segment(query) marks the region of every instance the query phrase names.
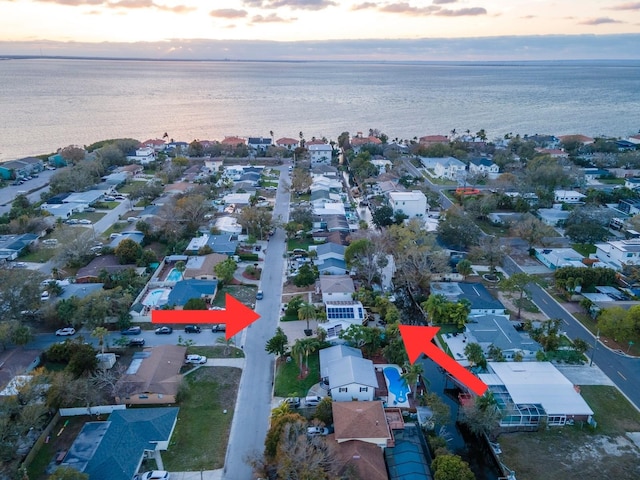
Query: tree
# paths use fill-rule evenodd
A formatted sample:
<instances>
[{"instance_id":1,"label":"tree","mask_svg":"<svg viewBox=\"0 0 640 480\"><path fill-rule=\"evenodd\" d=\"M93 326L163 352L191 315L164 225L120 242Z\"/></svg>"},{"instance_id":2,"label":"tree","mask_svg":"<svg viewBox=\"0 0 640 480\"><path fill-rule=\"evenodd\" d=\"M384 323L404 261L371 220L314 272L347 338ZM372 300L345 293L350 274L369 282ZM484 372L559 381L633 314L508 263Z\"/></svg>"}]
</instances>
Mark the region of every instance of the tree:
<instances>
[{"instance_id":1,"label":"tree","mask_svg":"<svg viewBox=\"0 0 640 480\"><path fill-rule=\"evenodd\" d=\"M264 238L265 234L270 231L273 225L273 217L271 212L265 208L243 208L238 221L246 231L248 235L252 235L260 239Z\"/></svg>"},{"instance_id":2,"label":"tree","mask_svg":"<svg viewBox=\"0 0 640 480\"><path fill-rule=\"evenodd\" d=\"M180 260L181 261L177 261L174 268L179 272L181 276L180 278L183 280L184 280L184 272L186 269L186 264L184 261Z\"/></svg>"},{"instance_id":3,"label":"tree","mask_svg":"<svg viewBox=\"0 0 640 480\"><path fill-rule=\"evenodd\" d=\"M333 425L332 402L331 397L324 397L319 403L314 414L314 418L315 418L325 425Z\"/></svg>"},{"instance_id":4,"label":"tree","mask_svg":"<svg viewBox=\"0 0 640 480\"><path fill-rule=\"evenodd\" d=\"M126 264L135 263L141 254L142 253L142 249L140 245L132 239L126 238L120 242L114 251L114 253L118 259L121 264Z\"/></svg>"},{"instance_id":5,"label":"tree","mask_svg":"<svg viewBox=\"0 0 640 480\"><path fill-rule=\"evenodd\" d=\"M471 218L467 216L462 212L455 208L451 208L445 212L444 218L440 222L437 229L438 235L443 242L450 247L462 250L468 249L469 247L477 244L482 233L479 227L475 224Z\"/></svg>"},{"instance_id":6,"label":"tree","mask_svg":"<svg viewBox=\"0 0 640 480\"><path fill-rule=\"evenodd\" d=\"M299 308L298 311L298 319L306 321L307 330L310 330L309 321L317 318L317 310L315 306L311 303L304 302Z\"/></svg>"},{"instance_id":7,"label":"tree","mask_svg":"<svg viewBox=\"0 0 640 480\"><path fill-rule=\"evenodd\" d=\"M502 288L509 292L519 292L519 298L516 302L518 306L517 318L520 319L521 315L522 303L525 293L528 293L528 285L532 283L535 279L534 277L529 274L523 272L519 272L512 275L507 279L502 282Z\"/></svg>"},{"instance_id":8,"label":"tree","mask_svg":"<svg viewBox=\"0 0 640 480\"><path fill-rule=\"evenodd\" d=\"M470 257L477 261L484 261L489 267L491 274L495 273L497 266L501 264L505 256L505 254L500 243L500 239L495 236L484 236L479 241L479 245L472 248L470 253Z\"/></svg>"},{"instance_id":9,"label":"tree","mask_svg":"<svg viewBox=\"0 0 640 480\"><path fill-rule=\"evenodd\" d=\"M229 258L217 264L214 268L214 272L218 278L219 281L224 285L230 284L233 279L237 266L236 262L231 258Z\"/></svg>"},{"instance_id":10,"label":"tree","mask_svg":"<svg viewBox=\"0 0 640 480\"><path fill-rule=\"evenodd\" d=\"M380 228L394 224L393 213L393 208L388 205L383 205L373 211L372 215L372 219L375 225Z\"/></svg>"},{"instance_id":11,"label":"tree","mask_svg":"<svg viewBox=\"0 0 640 480\"><path fill-rule=\"evenodd\" d=\"M315 281L317 277L316 273L309 264L306 263L300 267L298 271L298 274L294 277L293 282L297 287L312 285Z\"/></svg>"},{"instance_id":12,"label":"tree","mask_svg":"<svg viewBox=\"0 0 640 480\"><path fill-rule=\"evenodd\" d=\"M99 342L99 346L101 347L101 353L104 354L105 344L104 340L108 333L108 331L106 328L99 326L101 327L97 327L91 332L91 336L95 338L98 338Z\"/></svg>"},{"instance_id":13,"label":"tree","mask_svg":"<svg viewBox=\"0 0 640 480\"><path fill-rule=\"evenodd\" d=\"M463 259L458 262L456 266L456 269L459 274L462 275L464 279L473 272L472 264L470 260L466 259Z\"/></svg>"},{"instance_id":14,"label":"tree","mask_svg":"<svg viewBox=\"0 0 640 480\"><path fill-rule=\"evenodd\" d=\"M504 362L505 358L503 354L502 349L498 347L493 344L492 343L489 347L488 352L488 357L493 360L491 361L500 362Z\"/></svg>"},{"instance_id":15,"label":"tree","mask_svg":"<svg viewBox=\"0 0 640 480\"><path fill-rule=\"evenodd\" d=\"M208 310L208 306L206 302L203 298L191 298L183 305L183 310Z\"/></svg>"},{"instance_id":16,"label":"tree","mask_svg":"<svg viewBox=\"0 0 640 480\"><path fill-rule=\"evenodd\" d=\"M291 191L292 191L298 194L302 194L308 191L312 183L311 175L308 171L302 168L296 168L292 170L291 183Z\"/></svg>"},{"instance_id":17,"label":"tree","mask_svg":"<svg viewBox=\"0 0 640 480\"><path fill-rule=\"evenodd\" d=\"M51 480L89 480L89 475L85 473L81 472L74 468L65 466L58 466L52 474L48 478Z\"/></svg>"},{"instance_id":18,"label":"tree","mask_svg":"<svg viewBox=\"0 0 640 480\"><path fill-rule=\"evenodd\" d=\"M573 346L575 351L582 355L586 353L588 349L589 350L590 346L586 341L580 338L575 338L573 341Z\"/></svg>"},{"instance_id":19,"label":"tree","mask_svg":"<svg viewBox=\"0 0 640 480\"><path fill-rule=\"evenodd\" d=\"M471 366L479 366L486 369L486 358L483 352L482 347L477 343L473 342L467 344L464 349L464 353Z\"/></svg>"},{"instance_id":20,"label":"tree","mask_svg":"<svg viewBox=\"0 0 640 480\"><path fill-rule=\"evenodd\" d=\"M288 340L287 336L284 332L281 327L277 327L275 335L267 341L265 348L266 351L271 354L277 355L278 357L282 357L286 353L288 345Z\"/></svg>"},{"instance_id":21,"label":"tree","mask_svg":"<svg viewBox=\"0 0 640 480\"><path fill-rule=\"evenodd\" d=\"M348 266L354 267L357 271L358 276L364 279L366 286L371 288L375 278L379 276L382 269L388 265L388 259L381 247L381 243L379 240L379 235L375 235L370 238L362 238L352 241L350 245L345 249L345 260Z\"/></svg>"},{"instance_id":22,"label":"tree","mask_svg":"<svg viewBox=\"0 0 640 480\"><path fill-rule=\"evenodd\" d=\"M518 237L527 242L528 249L530 249L534 246L539 245L544 237L555 236L555 231L536 217L529 213L526 213L520 221L515 223L515 224L511 229L511 235Z\"/></svg>"},{"instance_id":23,"label":"tree","mask_svg":"<svg viewBox=\"0 0 640 480\"><path fill-rule=\"evenodd\" d=\"M72 164L76 164L85 159L86 153L84 149L74 145L70 145L63 148L58 152L63 159Z\"/></svg>"},{"instance_id":24,"label":"tree","mask_svg":"<svg viewBox=\"0 0 640 480\"><path fill-rule=\"evenodd\" d=\"M439 324L444 323L443 321L445 317L446 305L448 302L447 298L443 294L439 294L433 295L432 293L426 301L421 304L422 309L427 312L430 324Z\"/></svg>"},{"instance_id":25,"label":"tree","mask_svg":"<svg viewBox=\"0 0 640 480\"><path fill-rule=\"evenodd\" d=\"M461 409L461 422L465 424L473 434L480 436L484 435L491 436L492 433L499 428L499 421L501 417L500 411L497 407L496 401L491 391L487 391L483 396L476 397L475 401L472 405L466 406Z\"/></svg>"},{"instance_id":26,"label":"tree","mask_svg":"<svg viewBox=\"0 0 640 480\"><path fill-rule=\"evenodd\" d=\"M216 339L216 343L224 345L224 350L223 355L228 356L230 352L230 347L235 344L233 337L228 339L224 337L219 337Z\"/></svg>"},{"instance_id":27,"label":"tree","mask_svg":"<svg viewBox=\"0 0 640 480\"><path fill-rule=\"evenodd\" d=\"M614 210L606 208L589 206L581 206L574 209L565 222L565 234L575 242L580 243L595 243L607 240L609 236L608 226L615 215Z\"/></svg>"},{"instance_id":28,"label":"tree","mask_svg":"<svg viewBox=\"0 0 640 480\"><path fill-rule=\"evenodd\" d=\"M419 363L415 363L411 364L407 361L403 366L403 373L400 375L404 382L409 388L410 392L414 392L413 386L417 386L420 377L424 372L423 366Z\"/></svg>"},{"instance_id":29,"label":"tree","mask_svg":"<svg viewBox=\"0 0 640 480\"><path fill-rule=\"evenodd\" d=\"M42 275L38 272L25 269L0 269L0 311L2 311L2 319L22 319L21 312L25 310L33 311L39 308L42 303L40 299Z\"/></svg>"},{"instance_id":30,"label":"tree","mask_svg":"<svg viewBox=\"0 0 640 480\"><path fill-rule=\"evenodd\" d=\"M434 472L434 480L475 480L475 476L471 470L468 463L462 460L462 458L457 455L445 454L443 455L438 455L432 463L432 468Z\"/></svg>"}]
</instances>

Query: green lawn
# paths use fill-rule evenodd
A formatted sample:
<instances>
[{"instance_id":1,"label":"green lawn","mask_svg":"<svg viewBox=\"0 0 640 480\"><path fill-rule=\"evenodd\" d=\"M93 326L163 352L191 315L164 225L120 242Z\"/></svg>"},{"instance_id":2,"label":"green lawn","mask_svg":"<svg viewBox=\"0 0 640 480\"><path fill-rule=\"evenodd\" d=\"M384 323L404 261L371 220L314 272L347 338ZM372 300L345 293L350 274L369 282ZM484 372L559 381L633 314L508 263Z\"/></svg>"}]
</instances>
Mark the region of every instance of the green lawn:
<instances>
[{"instance_id":1,"label":"green lawn","mask_svg":"<svg viewBox=\"0 0 640 480\"><path fill-rule=\"evenodd\" d=\"M71 218L76 219L87 219L91 221L93 223L95 223L103 218L106 214L101 212L81 212L73 215Z\"/></svg>"},{"instance_id":2,"label":"green lawn","mask_svg":"<svg viewBox=\"0 0 640 480\"><path fill-rule=\"evenodd\" d=\"M129 194L139 189L143 186L147 184L147 180L146 179L142 181L133 181L129 182L125 185L117 189L119 193L125 194Z\"/></svg>"},{"instance_id":3,"label":"green lawn","mask_svg":"<svg viewBox=\"0 0 640 480\"><path fill-rule=\"evenodd\" d=\"M225 348L224 344L220 344L212 337L211 342L212 346L189 346L187 350L187 354L196 354L205 356L209 358L242 358L245 356L243 350L232 346L229 347L227 356L224 354ZM199 335L208 335L212 332L203 329L202 333ZM190 335L185 335L182 340L187 340L193 337Z\"/></svg>"},{"instance_id":4,"label":"green lawn","mask_svg":"<svg viewBox=\"0 0 640 480\"><path fill-rule=\"evenodd\" d=\"M235 298L246 305L250 305L255 303L255 297L257 289L257 286L253 285L224 285L218 292L212 304L219 307L225 307L225 299L226 293L228 293Z\"/></svg>"},{"instance_id":5,"label":"green lawn","mask_svg":"<svg viewBox=\"0 0 640 480\"><path fill-rule=\"evenodd\" d=\"M168 451L162 454L165 468L170 471L195 471L219 469L223 467L241 373L240 369L228 367L201 367L184 378L187 387L185 397L179 404L180 409L178 421Z\"/></svg>"},{"instance_id":6,"label":"green lawn","mask_svg":"<svg viewBox=\"0 0 640 480\"><path fill-rule=\"evenodd\" d=\"M295 249L302 249L306 251L310 245L316 245L312 238L302 238L300 239L294 238L287 240L287 250L292 251Z\"/></svg>"},{"instance_id":7,"label":"green lawn","mask_svg":"<svg viewBox=\"0 0 640 480\"><path fill-rule=\"evenodd\" d=\"M601 178L597 180L601 183L611 185L624 185L625 181L623 178Z\"/></svg>"},{"instance_id":8,"label":"green lawn","mask_svg":"<svg viewBox=\"0 0 640 480\"><path fill-rule=\"evenodd\" d=\"M36 251L32 252L24 256L21 256L19 260L26 262L31 262L44 263L50 260L56 254L57 248L41 248Z\"/></svg>"},{"instance_id":9,"label":"green lawn","mask_svg":"<svg viewBox=\"0 0 640 480\"><path fill-rule=\"evenodd\" d=\"M581 244L577 243L571 245L572 248L579 253L584 256L587 257L591 254L596 252L596 248L595 245L591 244Z\"/></svg>"},{"instance_id":10,"label":"green lawn","mask_svg":"<svg viewBox=\"0 0 640 480\"><path fill-rule=\"evenodd\" d=\"M308 391L312 386L320 381L319 356L319 352L315 352L309 356L308 360L309 368L309 373L303 380L299 379L300 371L298 364L298 359L291 357L291 362L278 362L278 366L276 371L274 395L282 397L296 396L301 397L306 396Z\"/></svg>"}]
</instances>

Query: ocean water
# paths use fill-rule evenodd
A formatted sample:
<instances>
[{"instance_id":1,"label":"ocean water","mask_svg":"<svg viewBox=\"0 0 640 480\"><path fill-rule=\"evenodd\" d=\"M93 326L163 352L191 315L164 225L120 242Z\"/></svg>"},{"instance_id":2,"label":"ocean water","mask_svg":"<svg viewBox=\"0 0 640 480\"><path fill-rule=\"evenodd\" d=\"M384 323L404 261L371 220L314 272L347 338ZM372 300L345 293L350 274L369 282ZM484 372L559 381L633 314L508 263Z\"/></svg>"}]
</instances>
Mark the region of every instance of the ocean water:
<instances>
[{"instance_id":1,"label":"ocean water","mask_svg":"<svg viewBox=\"0 0 640 480\"><path fill-rule=\"evenodd\" d=\"M367 133L370 128L377 128L391 138L408 139L429 134L448 134L453 128L458 132L485 130L490 140L508 133L537 133L627 136L640 130L640 61L455 63L251 62L181 62L63 59L13 59L0 62L0 161L49 152L70 144L84 145L107 138L130 137L143 140L162 136L164 132L176 140L220 140L228 135L268 137L273 130L275 137L325 137L335 140L342 131Z\"/></svg>"}]
</instances>

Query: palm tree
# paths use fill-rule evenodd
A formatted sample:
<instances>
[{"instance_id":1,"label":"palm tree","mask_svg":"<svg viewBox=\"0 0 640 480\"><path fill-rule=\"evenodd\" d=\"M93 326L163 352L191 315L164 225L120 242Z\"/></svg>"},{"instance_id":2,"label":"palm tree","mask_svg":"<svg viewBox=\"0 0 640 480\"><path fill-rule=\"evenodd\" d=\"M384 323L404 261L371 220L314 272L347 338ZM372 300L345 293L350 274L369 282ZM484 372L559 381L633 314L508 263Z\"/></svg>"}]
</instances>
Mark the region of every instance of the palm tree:
<instances>
[{"instance_id":1,"label":"palm tree","mask_svg":"<svg viewBox=\"0 0 640 480\"><path fill-rule=\"evenodd\" d=\"M183 281L184 279L183 274L186 269L186 265L184 261L177 261L174 268L179 272L180 272L181 278Z\"/></svg>"},{"instance_id":2,"label":"palm tree","mask_svg":"<svg viewBox=\"0 0 640 480\"><path fill-rule=\"evenodd\" d=\"M317 312L316 308L313 304L308 302L304 302L298 309L298 316L299 320L306 320L306 324L307 326L306 331L310 330L309 321L317 317Z\"/></svg>"},{"instance_id":3,"label":"palm tree","mask_svg":"<svg viewBox=\"0 0 640 480\"><path fill-rule=\"evenodd\" d=\"M108 333L107 329L104 327L97 327L91 332L91 336L99 339L99 344L101 347L101 353L104 354L105 345L104 342L105 337Z\"/></svg>"},{"instance_id":4,"label":"palm tree","mask_svg":"<svg viewBox=\"0 0 640 480\"><path fill-rule=\"evenodd\" d=\"M303 357L305 350L304 339L297 339L293 346L292 346L291 350L291 354L298 357L298 364L301 378L303 374Z\"/></svg>"},{"instance_id":5,"label":"palm tree","mask_svg":"<svg viewBox=\"0 0 640 480\"><path fill-rule=\"evenodd\" d=\"M412 385L417 385L420 375L424 373L424 370L421 364L416 363L412 364L406 362L403 367L403 372L401 375L401 377L409 388L411 394L412 390Z\"/></svg>"},{"instance_id":6,"label":"palm tree","mask_svg":"<svg viewBox=\"0 0 640 480\"><path fill-rule=\"evenodd\" d=\"M230 346L234 345L235 342L234 342L233 338L227 339L224 337L218 337L215 343L224 344L225 347L223 352L225 356L228 356L229 352Z\"/></svg>"}]
</instances>

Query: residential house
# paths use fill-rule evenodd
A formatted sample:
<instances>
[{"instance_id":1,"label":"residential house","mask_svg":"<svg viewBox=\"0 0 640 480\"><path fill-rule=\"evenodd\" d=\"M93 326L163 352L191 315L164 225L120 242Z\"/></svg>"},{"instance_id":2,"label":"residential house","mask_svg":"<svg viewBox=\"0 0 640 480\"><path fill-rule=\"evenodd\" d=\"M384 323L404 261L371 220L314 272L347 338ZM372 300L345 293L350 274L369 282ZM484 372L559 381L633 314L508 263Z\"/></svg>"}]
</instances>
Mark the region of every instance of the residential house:
<instances>
[{"instance_id":1,"label":"residential house","mask_svg":"<svg viewBox=\"0 0 640 480\"><path fill-rule=\"evenodd\" d=\"M544 148L558 148L560 141L556 136L550 135L544 135L536 134L534 135L526 135L522 138L526 141L531 141L535 142L537 146Z\"/></svg>"},{"instance_id":2,"label":"residential house","mask_svg":"<svg viewBox=\"0 0 640 480\"><path fill-rule=\"evenodd\" d=\"M76 283L80 284L95 283L100 283L99 279L101 272L105 272L110 275L130 269L136 269L136 264L121 264L116 256L110 254L108 255L102 255L94 258L85 266L79 269L76 274Z\"/></svg>"},{"instance_id":3,"label":"residential house","mask_svg":"<svg viewBox=\"0 0 640 480\"><path fill-rule=\"evenodd\" d=\"M292 138L284 137L279 139L275 141L275 143L277 147L284 148L290 151L292 151L296 149L299 145L299 140Z\"/></svg>"},{"instance_id":4,"label":"residential house","mask_svg":"<svg viewBox=\"0 0 640 480\"><path fill-rule=\"evenodd\" d=\"M324 217L331 215L345 215L345 207L342 201L338 202L330 202L318 207L313 207L313 214L317 216Z\"/></svg>"},{"instance_id":5,"label":"residential house","mask_svg":"<svg viewBox=\"0 0 640 480\"><path fill-rule=\"evenodd\" d=\"M252 195L249 193L232 193L224 196L223 199L225 205L236 205L236 206L240 205L244 206L249 204Z\"/></svg>"},{"instance_id":6,"label":"residential house","mask_svg":"<svg viewBox=\"0 0 640 480\"><path fill-rule=\"evenodd\" d=\"M383 450L376 445L358 440L349 441L337 444L335 463L337 467L339 478L347 478L355 472L355 478L371 480L389 480L385 463Z\"/></svg>"},{"instance_id":7,"label":"residential house","mask_svg":"<svg viewBox=\"0 0 640 480\"><path fill-rule=\"evenodd\" d=\"M383 156L391 158L396 157L402 155L408 154L410 150L408 146L403 144L393 142L389 143L383 145Z\"/></svg>"},{"instance_id":8,"label":"residential house","mask_svg":"<svg viewBox=\"0 0 640 480\"><path fill-rule=\"evenodd\" d=\"M160 152L164 150L165 148L165 141L162 139L149 139L143 142L142 141L142 146L151 148L156 152Z\"/></svg>"},{"instance_id":9,"label":"residential house","mask_svg":"<svg viewBox=\"0 0 640 480\"><path fill-rule=\"evenodd\" d=\"M250 149L256 152L265 152L272 144L272 138L256 137L248 137L247 144Z\"/></svg>"},{"instance_id":10,"label":"residential house","mask_svg":"<svg viewBox=\"0 0 640 480\"><path fill-rule=\"evenodd\" d=\"M331 243L326 243L319 245L310 247L309 250L316 252L316 258L315 263L320 264L331 258L345 261L344 260L344 255L347 248L343 245Z\"/></svg>"},{"instance_id":11,"label":"residential house","mask_svg":"<svg viewBox=\"0 0 640 480\"><path fill-rule=\"evenodd\" d=\"M543 350L541 345L534 340L526 333L522 333L517 331L514 326L506 317L497 315L483 315L473 317L470 322L465 325L466 343L478 343L482 348L485 356L489 357L489 348L492 346L499 348L507 361L513 360L518 354L526 361L535 361L537 352Z\"/></svg>"},{"instance_id":12,"label":"residential house","mask_svg":"<svg viewBox=\"0 0 640 480\"><path fill-rule=\"evenodd\" d=\"M558 137L561 143L571 142L575 141L580 143L584 146L592 144L596 141L592 138L584 135L578 134L574 134L572 135L566 135Z\"/></svg>"},{"instance_id":13,"label":"residential house","mask_svg":"<svg viewBox=\"0 0 640 480\"><path fill-rule=\"evenodd\" d=\"M419 138L419 145L427 147L439 144L449 144L449 138L444 135L427 135Z\"/></svg>"},{"instance_id":14,"label":"residential house","mask_svg":"<svg viewBox=\"0 0 640 480\"><path fill-rule=\"evenodd\" d=\"M234 235L228 234L213 235L208 233L201 233L203 234L192 239L185 250L186 253L195 254L199 251L199 249L205 246L209 246L213 252L223 254L229 256L235 254L238 242Z\"/></svg>"},{"instance_id":15,"label":"residential house","mask_svg":"<svg viewBox=\"0 0 640 480\"><path fill-rule=\"evenodd\" d=\"M329 165L319 165L311 168L311 173L312 181L318 177L323 177L330 180L336 180L342 185L340 181L341 176L338 171L336 167Z\"/></svg>"},{"instance_id":16,"label":"residential house","mask_svg":"<svg viewBox=\"0 0 640 480\"><path fill-rule=\"evenodd\" d=\"M136 477L144 459L155 459L157 468L164 469L160 452L168 449L177 421L179 408L173 407L155 408L137 408L111 411L106 421L93 421L85 423L70 448L61 466L69 467L84 473L93 480L129 480Z\"/></svg>"},{"instance_id":17,"label":"residential house","mask_svg":"<svg viewBox=\"0 0 640 480\"><path fill-rule=\"evenodd\" d=\"M640 134L636 134L627 138L627 141L636 145L640 145Z\"/></svg>"},{"instance_id":18,"label":"residential house","mask_svg":"<svg viewBox=\"0 0 640 480\"><path fill-rule=\"evenodd\" d=\"M376 445L382 449L393 444L393 439L392 434L386 419L383 403L379 401L370 401L368 402L336 402L332 403L335 432L335 440L340 443L356 440Z\"/></svg>"},{"instance_id":19,"label":"residential house","mask_svg":"<svg viewBox=\"0 0 640 480\"><path fill-rule=\"evenodd\" d=\"M618 203L617 210L618 210L628 215L632 216L640 213L640 201L632 199L621 199Z\"/></svg>"},{"instance_id":20,"label":"residential house","mask_svg":"<svg viewBox=\"0 0 640 480\"><path fill-rule=\"evenodd\" d=\"M386 172L392 168L392 163L390 160L384 159L374 159L370 162L375 166L376 166L378 170L378 174L380 175Z\"/></svg>"},{"instance_id":21,"label":"residential house","mask_svg":"<svg viewBox=\"0 0 640 480\"><path fill-rule=\"evenodd\" d=\"M215 253L205 255L193 256L189 257L185 265L185 269L182 275L183 280L193 279L204 280L213 280L217 278L214 269L220 263L228 259L227 255Z\"/></svg>"},{"instance_id":22,"label":"residential house","mask_svg":"<svg viewBox=\"0 0 640 480\"><path fill-rule=\"evenodd\" d=\"M595 168L583 168L582 170L584 174L585 180L588 182L592 182L606 176L610 174L608 170Z\"/></svg>"},{"instance_id":23,"label":"residential house","mask_svg":"<svg viewBox=\"0 0 640 480\"><path fill-rule=\"evenodd\" d=\"M466 165L459 160L452 157L446 157L444 158L440 158L436 163L434 169L434 173L437 178L442 178L456 181L465 176L466 174Z\"/></svg>"},{"instance_id":24,"label":"residential house","mask_svg":"<svg viewBox=\"0 0 640 480\"><path fill-rule=\"evenodd\" d=\"M343 358L335 360L328 365L329 388L333 402L373 401L375 390L378 386L375 370L371 360L366 359L355 356L347 356Z\"/></svg>"},{"instance_id":25,"label":"residential house","mask_svg":"<svg viewBox=\"0 0 640 480\"><path fill-rule=\"evenodd\" d=\"M353 295L355 291L355 288L353 280L349 275L320 275L319 280L323 303L334 301L349 301L353 300Z\"/></svg>"},{"instance_id":26,"label":"residential house","mask_svg":"<svg viewBox=\"0 0 640 480\"><path fill-rule=\"evenodd\" d=\"M577 387L559 372L555 366L549 362L489 362L487 366L488 372L478 374L479 378L486 384L497 401L496 405L502 413L500 425L503 429L527 427L539 427L543 421L549 426L560 426L577 421L589 421L594 413L581 396Z\"/></svg>"},{"instance_id":27,"label":"residential house","mask_svg":"<svg viewBox=\"0 0 640 480\"><path fill-rule=\"evenodd\" d=\"M552 270L563 267L571 266L572 267L586 267L585 263L583 263L584 256L580 254L571 248L551 248L547 249L541 248L535 248L535 256L539 261Z\"/></svg>"},{"instance_id":28,"label":"residential house","mask_svg":"<svg viewBox=\"0 0 640 480\"><path fill-rule=\"evenodd\" d=\"M339 275L348 274L348 268L344 259L329 258L321 263L315 263L316 268L317 268L320 275Z\"/></svg>"},{"instance_id":29,"label":"residential house","mask_svg":"<svg viewBox=\"0 0 640 480\"><path fill-rule=\"evenodd\" d=\"M327 315L327 321L321 326L327 333L327 340L332 341L338 340L340 332L347 329L351 324L362 325L365 320L365 310L361 302L355 301L330 301L325 303L325 307Z\"/></svg>"},{"instance_id":30,"label":"residential house","mask_svg":"<svg viewBox=\"0 0 640 480\"><path fill-rule=\"evenodd\" d=\"M133 230L134 231L126 231L122 232L116 237L112 239L108 246L109 248L116 249L120 243L126 239L128 239L140 244L144 241L144 235L142 232Z\"/></svg>"},{"instance_id":31,"label":"residential house","mask_svg":"<svg viewBox=\"0 0 640 480\"><path fill-rule=\"evenodd\" d=\"M231 136L226 137L220 142L225 152L232 152L238 147L246 144L246 140L241 137Z\"/></svg>"},{"instance_id":32,"label":"residential house","mask_svg":"<svg viewBox=\"0 0 640 480\"><path fill-rule=\"evenodd\" d=\"M321 165L329 165L331 164L333 149L331 145L323 143L319 144L308 145L308 149L311 159L311 166L313 167Z\"/></svg>"},{"instance_id":33,"label":"residential house","mask_svg":"<svg viewBox=\"0 0 640 480\"><path fill-rule=\"evenodd\" d=\"M184 363L187 347L167 344L145 349L141 352L136 352L128 369L118 382L118 393L115 399L117 404L168 404L175 403L179 388L182 382L182 377L180 370Z\"/></svg>"},{"instance_id":34,"label":"residential house","mask_svg":"<svg viewBox=\"0 0 640 480\"><path fill-rule=\"evenodd\" d=\"M629 240L621 240L609 241L605 243L600 243L596 244L596 251L595 255L598 260L607 266L616 270L621 270L628 265L640 265L640 239L631 239Z\"/></svg>"},{"instance_id":35,"label":"residential house","mask_svg":"<svg viewBox=\"0 0 640 480\"><path fill-rule=\"evenodd\" d=\"M401 213L410 218L416 217L421 218L427 216L429 208L426 197L423 192L416 190L409 192L399 192L397 191L388 193L389 204L393 210L394 214Z\"/></svg>"},{"instance_id":36,"label":"residential house","mask_svg":"<svg viewBox=\"0 0 640 480\"><path fill-rule=\"evenodd\" d=\"M370 136L364 137L361 132L358 132L356 136L351 138L350 143L353 150L356 154L360 152L362 146L367 145L381 145L382 143L380 139L374 136Z\"/></svg>"},{"instance_id":37,"label":"residential house","mask_svg":"<svg viewBox=\"0 0 640 480\"><path fill-rule=\"evenodd\" d=\"M106 185L107 190L112 187L116 188L125 183L132 176L125 172L119 171L121 172L116 172L106 175L101 178L102 182L104 182L99 185ZM143 168L139 165L131 165L131 166Z\"/></svg>"},{"instance_id":38,"label":"residential house","mask_svg":"<svg viewBox=\"0 0 640 480\"><path fill-rule=\"evenodd\" d=\"M62 292L54 297L54 301L68 300L74 297L77 299L82 299L92 294L92 293L101 291L105 288L103 283L82 283L77 281L74 283L70 283L67 281L57 281L58 284L65 282ZM127 268L136 269L136 265L127 265Z\"/></svg>"},{"instance_id":39,"label":"residential house","mask_svg":"<svg viewBox=\"0 0 640 480\"><path fill-rule=\"evenodd\" d=\"M582 203L584 198L587 196L577 191L569 190L554 190L554 201L558 203Z\"/></svg>"},{"instance_id":40,"label":"residential house","mask_svg":"<svg viewBox=\"0 0 640 480\"><path fill-rule=\"evenodd\" d=\"M16 234L0 235L0 260L9 261L17 259L19 255L23 253L27 247L35 243L38 239L38 235L26 233L27 234Z\"/></svg>"},{"instance_id":41,"label":"residential house","mask_svg":"<svg viewBox=\"0 0 640 480\"><path fill-rule=\"evenodd\" d=\"M624 185L624 187L632 190L640 188L640 178L636 177L627 177L629 178L625 178Z\"/></svg>"},{"instance_id":42,"label":"residential house","mask_svg":"<svg viewBox=\"0 0 640 480\"><path fill-rule=\"evenodd\" d=\"M233 235L237 235L241 234L242 230L242 226L240 225L235 217L227 216L216 218L215 229L219 231L222 234L226 233Z\"/></svg>"},{"instance_id":43,"label":"residential house","mask_svg":"<svg viewBox=\"0 0 640 480\"><path fill-rule=\"evenodd\" d=\"M67 161L58 153L55 154L48 157L47 161L50 167L57 168L67 166Z\"/></svg>"},{"instance_id":44,"label":"residential house","mask_svg":"<svg viewBox=\"0 0 640 480\"><path fill-rule=\"evenodd\" d=\"M176 282L173 288L170 292L167 299L167 305L173 306L177 309L181 309L190 299L203 299L209 304L215 297L217 292L218 280L206 280L190 279Z\"/></svg>"},{"instance_id":45,"label":"residential house","mask_svg":"<svg viewBox=\"0 0 640 480\"><path fill-rule=\"evenodd\" d=\"M136 163L143 165L146 165L154 161L155 161L155 152L154 148L145 146L140 148L136 149L134 153L127 155L127 160L131 162Z\"/></svg>"},{"instance_id":46,"label":"residential house","mask_svg":"<svg viewBox=\"0 0 640 480\"><path fill-rule=\"evenodd\" d=\"M341 360L349 356L354 356L359 358L363 358L361 350L342 344L320 349L319 352L320 374L322 382L327 386L329 383L329 365L336 360Z\"/></svg>"},{"instance_id":47,"label":"residential house","mask_svg":"<svg viewBox=\"0 0 640 480\"><path fill-rule=\"evenodd\" d=\"M561 149L553 148L535 148L536 153L543 155L547 155L555 159L568 159L569 156L568 153Z\"/></svg>"},{"instance_id":48,"label":"residential house","mask_svg":"<svg viewBox=\"0 0 640 480\"><path fill-rule=\"evenodd\" d=\"M490 179L496 179L499 175L499 166L487 158L483 157L481 158L475 158L470 160L469 167L469 174L474 175L483 175Z\"/></svg>"},{"instance_id":49,"label":"residential house","mask_svg":"<svg viewBox=\"0 0 640 480\"><path fill-rule=\"evenodd\" d=\"M42 160L32 157L28 157L18 160L14 160L0 163L0 178L8 180L30 176L31 174L40 172L45 169Z\"/></svg>"},{"instance_id":50,"label":"residential house","mask_svg":"<svg viewBox=\"0 0 640 480\"><path fill-rule=\"evenodd\" d=\"M571 212L567 210L563 210L560 208L552 208L548 209L538 209L537 214L541 221L547 225L554 227L562 226L569 216Z\"/></svg>"},{"instance_id":51,"label":"residential house","mask_svg":"<svg viewBox=\"0 0 640 480\"><path fill-rule=\"evenodd\" d=\"M499 300L495 299L483 285L479 283L438 282L432 282L430 286L431 294L440 294L445 296L449 301L456 302L464 298L470 302L471 306L469 317L490 314L508 316L508 313L505 307Z\"/></svg>"}]
</instances>

